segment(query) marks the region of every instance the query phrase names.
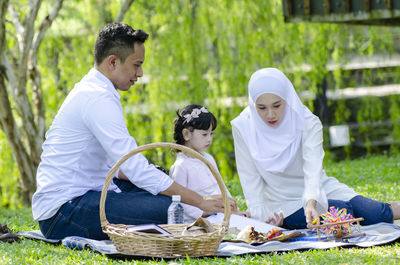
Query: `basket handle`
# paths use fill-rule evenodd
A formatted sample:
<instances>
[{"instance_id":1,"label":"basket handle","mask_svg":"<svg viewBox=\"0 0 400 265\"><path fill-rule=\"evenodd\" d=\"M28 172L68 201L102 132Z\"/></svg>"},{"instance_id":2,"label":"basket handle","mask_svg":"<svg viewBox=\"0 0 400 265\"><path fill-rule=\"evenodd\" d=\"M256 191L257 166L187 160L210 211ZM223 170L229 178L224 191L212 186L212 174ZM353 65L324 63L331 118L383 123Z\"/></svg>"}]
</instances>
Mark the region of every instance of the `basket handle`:
<instances>
[{"instance_id":1,"label":"basket handle","mask_svg":"<svg viewBox=\"0 0 400 265\"><path fill-rule=\"evenodd\" d=\"M109 223L106 217L105 212L105 201L107 194L108 188L111 182L114 175L119 167L128 159L134 155L141 152L161 147L165 147L179 150L188 154L200 160L206 164L210 170L216 180L223 197L224 203L224 218L222 224L223 227L228 228L229 226L229 220L231 212L226 189L221 177L218 172L210 162L197 152L190 148L183 145L173 143L163 142L153 143L140 146L121 157L117 162L110 170L105 180L101 194L100 203L100 219L102 228L106 227Z\"/></svg>"}]
</instances>

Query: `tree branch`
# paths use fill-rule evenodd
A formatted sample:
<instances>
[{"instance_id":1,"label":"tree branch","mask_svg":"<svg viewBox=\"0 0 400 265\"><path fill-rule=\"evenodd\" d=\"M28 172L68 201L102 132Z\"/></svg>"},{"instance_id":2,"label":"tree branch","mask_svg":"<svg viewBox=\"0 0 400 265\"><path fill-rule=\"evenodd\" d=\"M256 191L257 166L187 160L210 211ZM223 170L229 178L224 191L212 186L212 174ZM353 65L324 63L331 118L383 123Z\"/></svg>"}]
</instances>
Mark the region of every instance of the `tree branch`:
<instances>
[{"instance_id":1,"label":"tree branch","mask_svg":"<svg viewBox=\"0 0 400 265\"><path fill-rule=\"evenodd\" d=\"M24 29L21 23L19 18L19 14L15 9L13 3L10 3L9 8L8 7L11 17L11 19L14 25L16 32L16 33L20 51L21 50L24 48L21 46L23 42Z\"/></svg>"},{"instance_id":2,"label":"tree branch","mask_svg":"<svg viewBox=\"0 0 400 265\"><path fill-rule=\"evenodd\" d=\"M18 74L17 85L15 92L15 97L14 99L20 116L24 125L21 128L27 138L30 151L30 155L33 161L37 162L40 161L41 145L43 140L36 136L38 132L35 122L30 101L26 90L29 58L33 40L34 29L34 23L37 17L38 11L43 0L37 0L35 1L29 1L30 10L25 19L22 26L23 28L23 35L22 42L20 45L20 50L17 68L15 72Z\"/></svg>"},{"instance_id":3,"label":"tree branch","mask_svg":"<svg viewBox=\"0 0 400 265\"><path fill-rule=\"evenodd\" d=\"M11 94L14 100L15 100L17 96L15 93L16 89L18 85L17 78L14 73L12 66L8 58L5 54L2 54L1 58L0 56L0 61L2 61L2 64L5 69L7 78L8 80L8 84L10 88Z\"/></svg>"},{"instance_id":4,"label":"tree branch","mask_svg":"<svg viewBox=\"0 0 400 265\"><path fill-rule=\"evenodd\" d=\"M0 2L0 57L1 59L1 55L4 53L6 45L6 36L5 21L7 10L8 4L8 0L4 0ZM0 75L0 76L4 76L1 74L3 73L1 70Z\"/></svg>"},{"instance_id":5,"label":"tree branch","mask_svg":"<svg viewBox=\"0 0 400 265\"><path fill-rule=\"evenodd\" d=\"M42 87L41 82L41 76L39 71L37 68L36 56L40 45L44 37L46 32L51 25L54 20L57 16L62 6L64 0L58 0L54 5L52 9L48 15L44 18L39 27L33 38L32 48L30 49L28 65L29 76L32 86L32 99L34 110L34 121L36 125L38 131L38 135L44 139L45 129L46 129L45 122L45 105L43 99Z\"/></svg>"},{"instance_id":6,"label":"tree branch","mask_svg":"<svg viewBox=\"0 0 400 265\"><path fill-rule=\"evenodd\" d=\"M7 77L5 67L3 66L1 58L2 58L5 50L6 44L5 24L5 20L8 4L8 0L5 0L0 3L0 90L5 90L5 94L7 95L7 93L5 85L5 81ZM4 124L3 120L0 116L0 129L4 131L5 131L3 124ZM0 94L4 94L2 93L0 92ZM7 98L8 100L8 95Z\"/></svg>"},{"instance_id":7,"label":"tree branch","mask_svg":"<svg viewBox=\"0 0 400 265\"><path fill-rule=\"evenodd\" d=\"M39 27L39 28L35 34L33 40L33 44L31 54L36 54L36 53L45 34L47 30L51 25L55 18L57 17L60 10L63 4L64 0L58 0L54 5L52 9L48 15L44 18Z\"/></svg>"},{"instance_id":8,"label":"tree branch","mask_svg":"<svg viewBox=\"0 0 400 265\"><path fill-rule=\"evenodd\" d=\"M22 47L23 47L21 51L20 52L20 56L19 69L20 73L27 73L28 62L33 40L33 35L35 31L34 28L35 21L37 17L38 11L40 7L42 0L38 0L34 1L29 1L30 7L30 11L27 16L23 24L24 31L24 35ZM25 82L20 82L20 84L24 84L25 87L26 81L26 74L21 76L25 80L21 80Z\"/></svg>"},{"instance_id":9,"label":"tree branch","mask_svg":"<svg viewBox=\"0 0 400 265\"><path fill-rule=\"evenodd\" d=\"M132 4L135 0L125 0L122 5L120 11L115 20L115 22L122 22L122 20L123 20L126 13L129 9Z\"/></svg>"}]
</instances>

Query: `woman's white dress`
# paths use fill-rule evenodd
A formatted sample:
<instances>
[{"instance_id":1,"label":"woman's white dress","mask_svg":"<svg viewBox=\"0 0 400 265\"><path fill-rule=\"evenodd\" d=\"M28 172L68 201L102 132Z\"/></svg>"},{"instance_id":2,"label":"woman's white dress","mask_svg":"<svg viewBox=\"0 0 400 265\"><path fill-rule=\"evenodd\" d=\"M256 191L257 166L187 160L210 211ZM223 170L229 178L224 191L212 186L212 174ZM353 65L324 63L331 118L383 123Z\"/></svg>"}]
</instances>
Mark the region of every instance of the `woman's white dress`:
<instances>
[{"instance_id":1,"label":"woman's white dress","mask_svg":"<svg viewBox=\"0 0 400 265\"><path fill-rule=\"evenodd\" d=\"M248 208L248 210L253 218L263 221L272 216L274 212L282 211L285 217L289 216L304 206L309 199L313 199L317 201L317 210L319 214L326 212L328 207L328 199L334 199L347 201L357 195L354 190L346 185L339 182L336 178L328 177L322 167L323 163L324 153L322 144L323 140L322 125L317 116L313 115L309 115L305 120L306 128L303 132L300 146L292 163L281 173L274 173L268 172L254 162L248 148L243 139L237 126L246 126L248 123L246 115L241 115L232 121L232 131L234 139L236 161L238 173L241 183Z\"/></svg>"}]
</instances>

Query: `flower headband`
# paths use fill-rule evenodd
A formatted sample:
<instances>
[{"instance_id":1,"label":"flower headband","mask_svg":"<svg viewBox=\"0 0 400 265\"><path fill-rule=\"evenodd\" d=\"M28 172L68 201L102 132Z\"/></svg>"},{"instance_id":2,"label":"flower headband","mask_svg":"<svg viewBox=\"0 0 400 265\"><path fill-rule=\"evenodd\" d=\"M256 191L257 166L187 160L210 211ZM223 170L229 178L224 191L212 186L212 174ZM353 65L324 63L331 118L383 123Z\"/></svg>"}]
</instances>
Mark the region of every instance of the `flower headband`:
<instances>
[{"instance_id":1,"label":"flower headband","mask_svg":"<svg viewBox=\"0 0 400 265\"><path fill-rule=\"evenodd\" d=\"M185 119L184 123L189 123L192 119L197 118L198 118L201 113L209 113L209 111L204 107L199 108L201 109L197 108L193 109L191 113L192 114L187 114L183 115L183 119L184 117Z\"/></svg>"}]
</instances>

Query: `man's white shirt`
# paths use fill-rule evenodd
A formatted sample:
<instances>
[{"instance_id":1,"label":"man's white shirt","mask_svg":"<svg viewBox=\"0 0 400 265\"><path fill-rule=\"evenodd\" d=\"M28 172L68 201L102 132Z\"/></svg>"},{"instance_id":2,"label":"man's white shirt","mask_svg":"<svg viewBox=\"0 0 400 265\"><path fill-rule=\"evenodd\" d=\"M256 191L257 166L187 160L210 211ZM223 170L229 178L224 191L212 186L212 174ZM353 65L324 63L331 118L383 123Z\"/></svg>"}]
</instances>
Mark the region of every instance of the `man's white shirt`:
<instances>
[{"instance_id":1,"label":"man's white shirt","mask_svg":"<svg viewBox=\"0 0 400 265\"><path fill-rule=\"evenodd\" d=\"M32 199L32 212L35 220L44 220L53 216L64 203L85 193L90 190L101 191L106 177L112 165L116 163L121 157L137 147L136 142L129 132L126 126L119 94L109 79L94 68L72 89L58 112L50 128L47 132L40 164L37 171L37 189ZM149 163L142 154L137 154L126 161L120 168L133 184L155 195L167 189L172 184L173 180ZM117 187L112 183L108 189L118 191Z\"/></svg>"}]
</instances>

